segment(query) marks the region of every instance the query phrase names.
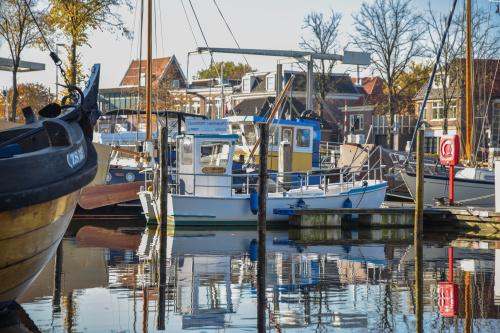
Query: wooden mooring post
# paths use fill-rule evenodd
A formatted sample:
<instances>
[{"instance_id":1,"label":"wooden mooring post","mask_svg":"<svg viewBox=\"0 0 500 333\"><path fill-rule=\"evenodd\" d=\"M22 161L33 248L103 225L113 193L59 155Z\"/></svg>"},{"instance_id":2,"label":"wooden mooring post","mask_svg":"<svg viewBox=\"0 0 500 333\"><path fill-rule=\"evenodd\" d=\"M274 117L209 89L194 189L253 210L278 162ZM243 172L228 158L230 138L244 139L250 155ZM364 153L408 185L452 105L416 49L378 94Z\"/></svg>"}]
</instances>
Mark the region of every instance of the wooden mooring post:
<instances>
[{"instance_id":1,"label":"wooden mooring post","mask_svg":"<svg viewBox=\"0 0 500 333\"><path fill-rule=\"evenodd\" d=\"M424 180L424 131L419 128L417 136L417 176L415 214L414 235L415 257L415 273L416 307L415 311L416 315L416 332L423 332L423 314L424 310L423 297L423 219Z\"/></svg>"},{"instance_id":2,"label":"wooden mooring post","mask_svg":"<svg viewBox=\"0 0 500 333\"><path fill-rule=\"evenodd\" d=\"M266 298L265 291L266 269L266 213L267 209L266 205L267 195L267 184L268 180L267 169L268 136L269 127L265 122L260 125L260 136L261 138L259 150L260 160L259 166L258 189L258 244L257 267L257 289L258 311L258 322L257 324L258 332L266 333Z\"/></svg>"},{"instance_id":3,"label":"wooden mooring post","mask_svg":"<svg viewBox=\"0 0 500 333\"><path fill-rule=\"evenodd\" d=\"M168 127L162 127L160 137L160 191L159 195L160 205L160 222L159 220L160 227L165 228L167 225L167 202L168 180Z\"/></svg>"}]
</instances>

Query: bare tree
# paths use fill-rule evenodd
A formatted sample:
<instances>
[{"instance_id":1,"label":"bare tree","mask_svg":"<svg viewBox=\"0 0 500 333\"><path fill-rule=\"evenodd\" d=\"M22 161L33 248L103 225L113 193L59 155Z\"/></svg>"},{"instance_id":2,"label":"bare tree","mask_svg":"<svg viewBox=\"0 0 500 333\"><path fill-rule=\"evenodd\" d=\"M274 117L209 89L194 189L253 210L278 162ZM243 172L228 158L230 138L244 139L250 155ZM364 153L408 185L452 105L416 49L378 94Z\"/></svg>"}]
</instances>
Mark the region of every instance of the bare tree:
<instances>
[{"instance_id":1,"label":"bare tree","mask_svg":"<svg viewBox=\"0 0 500 333\"><path fill-rule=\"evenodd\" d=\"M40 40L40 33L30 13L31 10L36 20L39 21L39 25L44 33L48 33L50 27L43 23L46 17L42 12L35 9L37 5L37 0L3 0L0 12L0 35L5 41L9 49L13 67L13 90L11 106L11 115L10 120L16 122L16 117L18 100L17 77L21 59L21 54L24 49L35 46Z\"/></svg>"},{"instance_id":2,"label":"bare tree","mask_svg":"<svg viewBox=\"0 0 500 333\"><path fill-rule=\"evenodd\" d=\"M396 110L395 101L398 97L398 91L405 91L404 87L397 87L398 78L404 73L405 69L411 61L423 55L424 51L420 43L424 30L420 28L421 24L421 18L414 8L412 0L375 0L374 4L363 3L360 12L354 15L356 36L351 36L354 42L362 51L372 53L374 70L378 72L385 81L388 89L389 121L387 132L387 143L391 148L393 144L393 138L390 132Z\"/></svg>"},{"instance_id":3,"label":"bare tree","mask_svg":"<svg viewBox=\"0 0 500 333\"><path fill-rule=\"evenodd\" d=\"M325 19L322 13L312 12L304 18L304 24L301 28L310 31L309 37L301 36L301 40L300 47L304 50L311 52L323 54L335 53L339 48L338 38L340 33L338 28L342 17L342 13L337 13L331 9L330 17ZM319 96L324 100L329 89L330 89L332 71L336 61L326 60L323 59L314 61L315 76L315 80ZM323 112L323 105L319 100L318 103L320 110L320 117Z\"/></svg>"}]
</instances>

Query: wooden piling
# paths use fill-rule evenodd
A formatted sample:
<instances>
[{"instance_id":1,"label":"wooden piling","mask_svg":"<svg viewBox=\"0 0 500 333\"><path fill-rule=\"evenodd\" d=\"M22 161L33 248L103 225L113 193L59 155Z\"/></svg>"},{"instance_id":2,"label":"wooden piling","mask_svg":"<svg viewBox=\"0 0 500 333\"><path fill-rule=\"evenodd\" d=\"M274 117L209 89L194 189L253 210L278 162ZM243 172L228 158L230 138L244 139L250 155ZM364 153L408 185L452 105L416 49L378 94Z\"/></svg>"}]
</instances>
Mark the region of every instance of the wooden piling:
<instances>
[{"instance_id":1,"label":"wooden piling","mask_svg":"<svg viewBox=\"0 0 500 333\"><path fill-rule=\"evenodd\" d=\"M166 228L167 222L167 202L168 180L168 127L161 127L160 144L160 191L159 195L160 207L160 219L159 223L161 228Z\"/></svg>"},{"instance_id":2,"label":"wooden piling","mask_svg":"<svg viewBox=\"0 0 500 333\"><path fill-rule=\"evenodd\" d=\"M266 268L266 211L267 189L267 182L268 178L267 171L268 144L269 130L268 124L262 123L260 126L260 136L261 138L259 150L260 158L258 184L258 244L257 267L257 284L258 316L258 322L257 324L258 332L266 332L266 303L265 290Z\"/></svg>"},{"instance_id":3,"label":"wooden piling","mask_svg":"<svg viewBox=\"0 0 500 333\"><path fill-rule=\"evenodd\" d=\"M160 227L159 231L159 241L158 272L158 305L157 330L165 330L165 320L166 286L166 270L167 260L166 256L167 250L167 231L166 227Z\"/></svg>"},{"instance_id":4,"label":"wooden piling","mask_svg":"<svg viewBox=\"0 0 500 333\"><path fill-rule=\"evenodd\" d=\"M292 172L292 150L290 142L281 142L279 149L279 158L278 173ZM282 176L277 179L281 184L284 189L289 190L291 187L291 175L287 174L286 176Z\"/></svg>"},{"instance_id":5,"label":"wooden piling","mask_svg":"<svg viewBox=\"0 0 500 333\"><path fill-rule=\"evenodd\" d=\"M424 179L424 130L418 130L417 139L417 174L416 195L415 214L414 235L415 257L415 276L416 284L415 282L416 296L416 332L423 332L423 314L424 310L423 297L423 230L423 219Z\"/></svg>"}]
</instances>

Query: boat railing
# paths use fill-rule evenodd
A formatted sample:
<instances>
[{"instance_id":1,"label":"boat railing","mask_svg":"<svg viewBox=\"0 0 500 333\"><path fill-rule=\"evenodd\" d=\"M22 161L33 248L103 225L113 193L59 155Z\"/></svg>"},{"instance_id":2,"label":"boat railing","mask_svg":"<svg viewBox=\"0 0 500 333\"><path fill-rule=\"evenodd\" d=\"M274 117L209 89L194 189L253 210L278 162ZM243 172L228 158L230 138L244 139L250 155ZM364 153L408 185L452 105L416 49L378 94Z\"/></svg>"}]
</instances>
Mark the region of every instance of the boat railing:
<instances>
[{"instance_id":1,"label":"boat railing","mask_svg":"<svg viewBox=\"0 0 500 333\"><path fill-rule=\"evenodd\" d=\"M341 170L337 172L333 170L309 170L301 172L272 172L268 173L267 184L269 193L278 193L282 192L286 195L303 195L306 191L320 193L320 189L326 195L328 191L334 188L338 188L342 191L356 187L364 186L366 180L372 175L379 175L378 179L372 178L375 183L383 183L382 174L385 165L381 165L368 169L368 165L358 167L356 170ZM254 173L230 174L206 174L184 173L177 172L172 174L173 188L171 193L181 194L180 180L191 176L192 186L192 192L186 195L197 195L197 189L204 189L203 193L207 193L207 188L213 188L215 193L222 189L226 189L227 196L231 196L241 194L247 194L258 189L258 175ZM217 176L221 180L206 182L207 178L212 180ZM223 179L231 178L229 183L224 184Z\"/></svg>"}]
</instances>

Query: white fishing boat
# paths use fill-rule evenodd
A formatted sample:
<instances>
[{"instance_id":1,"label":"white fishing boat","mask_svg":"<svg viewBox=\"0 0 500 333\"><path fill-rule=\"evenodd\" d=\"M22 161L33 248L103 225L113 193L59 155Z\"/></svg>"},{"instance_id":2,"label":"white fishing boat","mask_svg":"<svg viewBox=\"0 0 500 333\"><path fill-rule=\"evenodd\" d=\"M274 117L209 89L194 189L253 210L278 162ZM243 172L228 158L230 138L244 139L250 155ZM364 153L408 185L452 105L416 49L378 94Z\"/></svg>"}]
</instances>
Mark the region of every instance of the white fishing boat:
<instances>
[{"instance_id":1,"label":"white fishing boat","mask_svg":"<svg viewBox=\"0 0 500 333\"><path fill-rule=\"evenodd\" d=\"M456 173L454 180L454 203L467 206L495 207L495 184L493 171L476 168L467 168ZM424 204L429 205L433 205L446 203L449 199L449 176L425 174L424 179ZM401 174L408 189L412 197L416 199L416 173L402 170Z\"/></svg>"},{"instance_id":2,"label":"white fishing boat","mask_svg":"<svg viewBox=\"0 0 500 333\"><path fill-rule=\"evenodd\" d=\"M185 225L257 225L257 178L256 174L238 173L232 170L234 151L239 136L235 134L184 134L177 136L177 169L169 176L173 181L167 197L167 213L169 223L176 226ZM275 182L269 178L266 208L266 221L271 222L287 222L289 217L273 213L275 209L294 207L325 208L343 208L347 202L358 208L378 208L384 202L387 183L382 178L381 167L373 169L370 174L366 168L344 173L339 183L330 183L332 173L314 174L303 171L291 179L298 178L297 182ZM156 189L160 187L155 185L155 190L138 192L144 211L150 221L159 217L159 196ZM203 123L216 122L227 128L227 120L207 121ZM278 174L281 180L294 173ZM367 178L371 175L379 174L379 180ZM313 177L320 178L313 181Z\"/></svg>"}]
</instances>

